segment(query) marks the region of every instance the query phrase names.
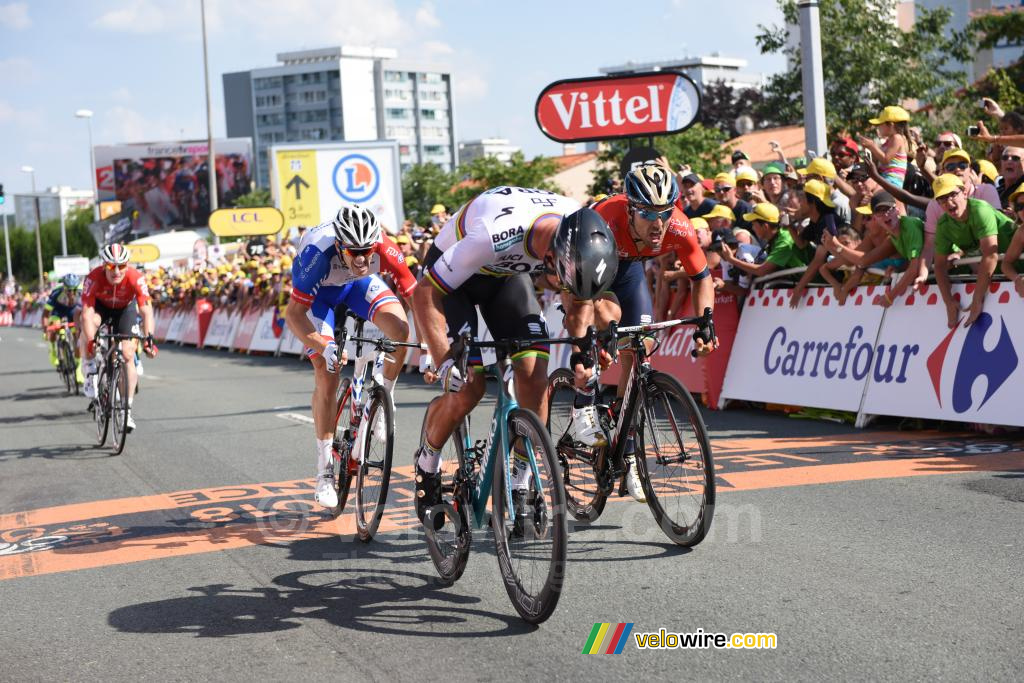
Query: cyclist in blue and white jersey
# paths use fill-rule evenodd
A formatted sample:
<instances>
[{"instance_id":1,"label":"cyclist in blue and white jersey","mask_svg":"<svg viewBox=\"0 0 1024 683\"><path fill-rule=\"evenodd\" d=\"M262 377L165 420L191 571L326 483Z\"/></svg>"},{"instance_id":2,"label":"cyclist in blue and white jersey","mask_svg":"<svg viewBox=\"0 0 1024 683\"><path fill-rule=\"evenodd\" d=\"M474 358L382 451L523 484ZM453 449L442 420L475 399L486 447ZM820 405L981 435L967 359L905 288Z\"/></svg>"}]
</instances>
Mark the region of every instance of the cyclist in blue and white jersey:
<instances>
[{"instance_id":1,"label":"cyclist in blue and white jersey","mask_svg":"<svg viewBox=\"0 0 1024 683\"><path fill-rule=\"evenodd\" d=\"M312 401L317 457L317 477L315 499L325 508L337 507L338 501L332 478L332 446L339 380L338 369L344 361L334 337L336 307L342 305L379 328L389 338L396 341L407 341L409 334L408 320L399 299L381 277L382 273L391 274L402 298L409 298L417 283L406 266L398 247L382 233L377 217L368 209L355 204L341 207L334 219L305 232L299 244L298 255L292 263L293 290L284 315L289 329L306 347L306 352L313 365L315 386ZM405 348L400 346L384 366L384 381L386 389L393 394L395 382L404 362Z\"/></svg>"},{"instance_id":2,"label":"cyclist in blue and white jersey","mask_svg":"<svg viewBox=\"0 0 1024 683\"><path fill-rule=\"evenodd\" d=\"M73 273L65 275L62 279L62 284L52 291L43 309L50 324L56 324L64 320L76 323L76 329L73 333L74 337L70 341L77 354L77 329L80 325L82 281L79 276ZM55 367L59 364L55 343L56 331L52 332L47 331L46 336L49 342L50 363ZM84 384L80 355L76 367L76 373L79 382Z\"/></svg>"}]
</instances>

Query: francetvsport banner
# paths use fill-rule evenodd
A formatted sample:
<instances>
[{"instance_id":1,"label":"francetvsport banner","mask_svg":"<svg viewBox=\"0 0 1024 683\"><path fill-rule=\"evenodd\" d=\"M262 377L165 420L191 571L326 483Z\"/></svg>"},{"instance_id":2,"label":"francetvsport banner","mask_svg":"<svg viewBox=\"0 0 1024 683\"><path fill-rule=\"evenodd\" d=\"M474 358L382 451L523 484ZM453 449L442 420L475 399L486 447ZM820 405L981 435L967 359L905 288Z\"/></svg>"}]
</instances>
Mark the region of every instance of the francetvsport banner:
<instances>
[{"instance_id":1,"label":"francetvsport banner","mask_svg":"<svg viewBox=\"0 0 1024 683\"><path fill-rule=\"evenodd\" d=\"M970 328L963 328L964 313L959 324L952 330L948 329L946 311L936 287L929 287L924 293L908 296L894 305L886 315L878 342L878 349L884 348L887 357L897 356L894 381L878 382L871 376L864 408L865 413L995 424L1024 426L1024 310L1024 299L1017 295L1011 283L994 283L990 287L981 316ZM965 307L973 298L974 284L953 286L954 294Z\"/></svg>"},{"instance_id":2,"label":"francetvsport banner","mask_svg":"<svg viewBox=\"0 0 1024 683\"><path fill-rule=\"evenodd\" d=\"M859 410L867 376L872 372L882 385L898 381L905 374L910 359L899 350L877 349L875 342L884 309L873 302L882 291L880 287L859 288L841 307L829 289L819 288L806 291L798 308L789 308L790 290L760 290L749 295L741 316L725 379L722 395L726 398L852 411Z\"/></svg>"}]
</instances>

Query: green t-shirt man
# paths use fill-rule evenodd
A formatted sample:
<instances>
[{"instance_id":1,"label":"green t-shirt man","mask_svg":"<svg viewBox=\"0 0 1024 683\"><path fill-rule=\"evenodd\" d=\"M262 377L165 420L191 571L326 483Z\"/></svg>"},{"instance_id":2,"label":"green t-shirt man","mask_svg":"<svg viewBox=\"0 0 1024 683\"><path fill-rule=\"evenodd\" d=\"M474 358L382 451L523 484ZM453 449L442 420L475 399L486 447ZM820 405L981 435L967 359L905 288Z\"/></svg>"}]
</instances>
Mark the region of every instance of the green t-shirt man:
<instances>
[{"instance_id":1,"label":"green t-shirt man","mask_svg":"<svg viewBox=\"0 0 1024 683\"><path fill-rule=\"evenodd\" d=\"M788 229L780 228L768 247L766 261L774 264L781 269L786 269L804 266L808 263L803 257L802 252L796 245Z\"/></svg>"},{"instance_id":2,"label":"green t-shirt man","mask_svg":"<svg viewBox=\"0 0 1024 683\"><path fill-rule=\"evenodd\" d=\"M924 240L924 223L921 219L910 216L901 216L899 220L899 231L895 234L890 234L889 238L898 253L907 260L912 260L920 256L923 250Z\"/></svg>"},{"instance_id":3,"label":"green t-shirt man","mask_svg":"<svg viewBox=\"0 0 1024 683\"><path fill-rule=\"evenodd\" d=\"M966 221L959 221L944 212L937 222L935 242L935 250L937 254L946 255L953 253L955 247L965 252L978 250L981 238L997 235L998 251L1004 254L1014 233L1014 223L1012 219L995 209L985 201L974 199L968 199Z\"/></svg>"}]
</instances>

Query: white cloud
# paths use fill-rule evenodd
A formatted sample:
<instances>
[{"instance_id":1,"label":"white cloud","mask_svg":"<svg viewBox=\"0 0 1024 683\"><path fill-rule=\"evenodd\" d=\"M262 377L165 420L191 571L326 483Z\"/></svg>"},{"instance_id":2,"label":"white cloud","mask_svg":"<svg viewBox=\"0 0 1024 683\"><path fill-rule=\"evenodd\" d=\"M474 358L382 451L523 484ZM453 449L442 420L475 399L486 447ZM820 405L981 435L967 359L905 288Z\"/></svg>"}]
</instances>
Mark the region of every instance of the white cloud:
<instances>
[{"instance_id":1,"label":"white cloud","mask_svg":"<svg viewBox=\"0 0 1024 683\"><path fill-rule=\"evenodd\" d=\"M14 2L3 5L0 5L0 25L5 26L14 30L23 30L27 29L33 24L28 12L28 4L25 2Z\"/></svg>"},{"instance_id":2,"label":"white cloud","mask_svg":"<svg viewBox=\"0 0 1024 683\"><path fill-rule=\"evenodd\" d=\"M437 29L441 27L441 22L436 15L436 11L433 2L426 2L418 8L415 14L415 22L418 28L425 29Z\"/></svg>"},{"instance_id":3,"label":"white cloud","mask_svg":"<svg viewBox=\"0 0 1024 683\"><path fill-rule=\"evenodd\" d=\"M38 72L34 64L29 59L21 57L13 57L5 59L0 59L0 73L4 74L4 80L22 82L35 80L38 76Z\"/></svg>"},{"instance_id":4,"label":"white cloud","mask_svg":"<svg viewBox=\"0 0 1024 683\"><path fill-rule=\"evenodd\" d=\"M450 55L456 53L453 47L447 43L442 41L426 41L422 46L423 53L429 57L435 57L443 55Z\"/></svg>"},{"instance_id":5,"label":"white cloud","mask_svg":"<svg viewBox=\"0 0 1024 683\"><path fill-rule=\"evenodd\" d=\"M115 31L143 34L152 33L163 30L168 22L168 17L164 10L149 0L135 0L126 5L109 11L103 14L92 23L94 27Z\"/></svg>"},{"instance_id":6,"label":"white cloud","mask_svg":"<svg viewBox=\"0 0 1024 683\"><path fill-rule=\"evenodd\" d=\"M116 105L97 115L97 120L102 122L97 137L97 142L102 141L114 143L131 143L148 141L175 140L205 136L205 127L193 116L188 118L166 114L155 117L148 116L133 108L122 105Z\"/></svg>"}]
</instances>

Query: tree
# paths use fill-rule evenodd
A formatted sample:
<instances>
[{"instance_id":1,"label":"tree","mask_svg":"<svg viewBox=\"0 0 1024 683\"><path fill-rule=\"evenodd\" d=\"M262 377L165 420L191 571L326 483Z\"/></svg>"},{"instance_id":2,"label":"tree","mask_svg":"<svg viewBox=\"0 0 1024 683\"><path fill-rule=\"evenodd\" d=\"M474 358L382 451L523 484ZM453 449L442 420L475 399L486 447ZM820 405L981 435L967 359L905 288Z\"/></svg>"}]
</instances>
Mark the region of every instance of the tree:
<instances>
[{"instance_id":1,"label":"tree","mask_svg":"<svg viewBox=\"0 0 1024 683\"><path fill-rule=\"evenodd\" d=\"M33 287L38 283L37 256L34 232L14 225L9 230L14 277L21 283ZM93 218L93 208L89 206L69 210L65 223L68 253L94 258L98 253L98 247L88 228ZM60 220L53 220L43 224L40 236L44 271L52 270L54 256L61 256ZM6 253L0 248L0 272L7 273Z\"/></svg>"},{"instance_id":2,"label":"tree","mask_svg":"<svg viewBox=\"0 0 1024 683\"><path fill-rule=\"evenodd\" d=\"M699 123L678 134L658 137L654 141L654 147L668 159L674 170L678 170L680 165L688 165L696 172L706 177L714 175L721 169L723 156L727 155L731 150L724 146L728 135L717 128L705 126ZM623 140L611 141L607 148L598 155L599 166L594 175L594 181L589 189L591 195L609 193L612 179L619 179L621 161L629 148L628 142Z\"/></svg>"},{"instance_id":3,"label":"tree","mask_svg":"<svg viewBox=\"0 0 1024 683\"><path fill-rule=\"evenodd\" d=\"M717 80L705 85L701 99L701 110L699 120L704 126L716 128L730 138L740 135L734 124L737 118L742 115L748 115L754 118L756 128L765 127L766 123L761 117L759 109L763 100L763 95L758 90L751 88L736 90L723 80Z\"/></svg>"},{"instance_id":4,"label":"tree","mask_svg":"<svg viewBox=\"0 0 1024 683\"><path fill-rule=\"evenodd\" d=\"M894 24L896 0L820 0L821 41L827 125L830 131L866 129L868 122L882 107L912 99L931 99L943 92L964 87L966 74L955 69L955 62L966 62L972 54L973 38L968 32L946 32L951 10L944 8L929 9L917 6L915 23L911 31L905 33ZM782 53L789 58L790 69L772 77L767 85L760 118L771 119L786 125L803 121L803 108L800 48L788 43L789 33L787 26L761 27L756 39L762 54ZM788 26L799 26L799 13L796 0L777 0Z\"/></svg>"},{"instance_id":5,"label":"tree","mask_svg":"<svg viewBox=\"0 0 1024 683\"><path fill-rule=\"evenodd\" d=\"M455 182L454 175L445 171L438 165L431 163L411 165L402 175L402 184L404 211L406 218L421 226L430 224L430 210L434 204L450 201L449 193Z\"/></svg>"},{"instance_id":6,"label":"tree","mask_svg":"<svg viewBox=\"0 0 1024 683\"><path fill-rule=\"evenodd\" d=\"M236 198L234 202L234 207L245 208L273 207L273 203L269 189L261 188L255 188L250 192Z\"/></svg>"}]
</instances>

